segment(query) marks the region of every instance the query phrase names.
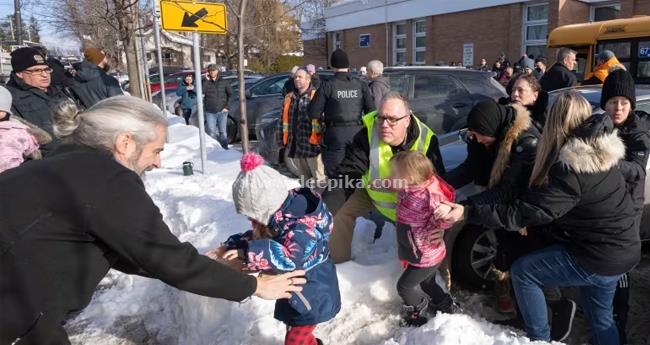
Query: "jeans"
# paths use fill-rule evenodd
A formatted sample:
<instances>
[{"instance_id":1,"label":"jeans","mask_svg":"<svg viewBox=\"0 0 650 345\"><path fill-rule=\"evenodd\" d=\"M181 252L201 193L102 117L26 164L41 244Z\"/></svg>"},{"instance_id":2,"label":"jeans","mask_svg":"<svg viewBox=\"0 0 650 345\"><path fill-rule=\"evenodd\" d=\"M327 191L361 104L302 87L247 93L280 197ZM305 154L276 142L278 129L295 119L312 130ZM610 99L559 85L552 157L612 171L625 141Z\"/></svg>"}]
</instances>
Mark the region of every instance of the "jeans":
<instances>
[{"instance_id":1,"label":"jeans","mask_svg":"<svg viewBox=\"0 0 650 345\"><path fill-rule=\"evenodd\" d=\"M206 118L207 126L206 130L207 134L216 139L220 143L223 148L227 149L228 147L227 126L228 112L219 112L215 113L207 112L205 114ZM217 128L218 130L218 137L217 134Z\"/></svg>"},{"instance_id":2,"label":"jeans","mask_svg":"<svg viewBox=\"0 0 650 345\"><path fill-rule=\"evenodd\" d=\"M547 287L566 287L575 286L580 288L581 301L586 318L590 322L594 345L612 345L619 344L619 335L612 315L613 309L612 305L615 291L620 275L607 276L591 273L582 268L568 253L563 245L554 245L519 258L512 266L511 271L512 283L528 336L533 340L550 341L550 331L544 294L542 288Z\"/></svg>"}]
</instances>

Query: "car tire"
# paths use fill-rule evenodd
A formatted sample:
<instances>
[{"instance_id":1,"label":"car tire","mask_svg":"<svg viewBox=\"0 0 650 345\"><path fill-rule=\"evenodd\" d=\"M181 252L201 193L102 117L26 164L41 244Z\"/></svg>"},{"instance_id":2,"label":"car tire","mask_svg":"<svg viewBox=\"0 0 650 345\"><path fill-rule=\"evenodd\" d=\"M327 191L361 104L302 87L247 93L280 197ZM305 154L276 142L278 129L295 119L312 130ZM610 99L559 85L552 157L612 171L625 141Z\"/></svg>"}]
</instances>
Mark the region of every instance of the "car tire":
<instances>
[{"instance_id":1,"label":"car tire","mask_svg":"<svg viewBox=\"0 0 650 345\"><path fill-rule=\"evenodd\" d=\"M453 275L454 279L470 288L477 289L487 289L491 287L491 278L490 273L493 262L496 256L496 251L498 242L494 230L488 230L476 226L466 225L462 230L455 242L455 247L453 251L452 265Z\"/></svg>"},{"instance_id":2,"label":"car tire","mask_svg":"<svg viewBox=\"0 0 650 345\"><path fill-rule=\"evenodd\" d=\"M232 117L228 116L227 123L227 135L229 144L232 144L236 142L238 138L238 133L239 129L237 123Z\"/></svg>"}]
</instances>

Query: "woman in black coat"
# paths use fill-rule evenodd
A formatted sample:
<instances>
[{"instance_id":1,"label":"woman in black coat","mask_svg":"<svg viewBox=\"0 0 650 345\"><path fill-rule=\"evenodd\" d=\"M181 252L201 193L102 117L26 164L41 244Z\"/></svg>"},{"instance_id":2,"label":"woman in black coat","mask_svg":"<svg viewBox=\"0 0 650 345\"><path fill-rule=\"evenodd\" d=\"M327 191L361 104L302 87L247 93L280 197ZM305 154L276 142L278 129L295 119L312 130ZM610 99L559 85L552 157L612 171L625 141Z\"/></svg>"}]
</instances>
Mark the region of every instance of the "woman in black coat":
<instances>
[{"instance_id":1,"label":"woman in black coat","mask_svg":"<svg viewBox=\"0 0 650 345\"><path fill-rule=\"evenodd\" d=\"M636 105L635 84L632 75L623 69L619 69L611 72L605 80L601 95L601 107L612 120L619 136L625 145L625 159L620 161L618 165L626 180L628 190L632 198L633 205L636 212L637 232L639 230L644 204L644 194L647 162L650 149L650 135L648 131L647 114L641 112L635 113L634 110ZM630 278L626 272L621 278L618 284L614 300L614 315L622 344L626 342L626 326L627 322Z\"/></svg>"},{"instance_id":2,"label":"woman in black coat","mask_svg":"<svg viewBox=\"0 0 650 345\"><path fill-rule=\"evenodd\" d=\"M550 111L539 146L528 191L511 203L462 206L454 204L447 220L458 220L464 218L470 223L516 231L522 228L553 223L554 245L527 255L515 261L511 270L512 282L528 335L531 339L549 341L550 335L546 305L542 288L575 286L580 288L583 307L586 317L590 321L594 344L619 344L618 332L612 316L612 302L617 282L621 275L634 267L640 259L640 242L634 219L635 211L630 197L625 188L625 178L616 165L625 157L625 146L614 130L612 120L604 114L591 116L591 105L577 92L569 91L560 94Z\"/></svg>"}]
</instances>

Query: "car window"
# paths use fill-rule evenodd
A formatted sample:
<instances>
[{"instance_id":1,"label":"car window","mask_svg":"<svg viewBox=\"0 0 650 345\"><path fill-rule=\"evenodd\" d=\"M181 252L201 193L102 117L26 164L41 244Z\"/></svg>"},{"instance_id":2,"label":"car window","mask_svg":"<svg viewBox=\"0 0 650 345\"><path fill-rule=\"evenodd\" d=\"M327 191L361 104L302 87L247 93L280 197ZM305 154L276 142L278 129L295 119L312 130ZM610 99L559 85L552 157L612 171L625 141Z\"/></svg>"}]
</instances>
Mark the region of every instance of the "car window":
<instances>
[{"instance_id":1,"label":"car window","mask_svg":"<svg viewBox=\"0 0 650 345\"><path fill-rule=\"evenodd\" d=\"M650 101L646 101L644 102L638 102L636 106L635 110L640 111L646 112L646 113L650 114Z\"/></svg>"},{"instance_id":2,"label":"car window","mask_svg":"<svg viewBox=\"0 0 650 345\"><path fill-rule=\"evenodd\" d=\"M156 83L160 82L160 79L158 75L152 75L154 76L150 76L150 83Z\"/></svg>"},{"instance_id":3,"label":"car window","mask_svg":"<svg viewBox=\"0 0 650 345\"><path fill-rule=\"evenodd\" d=\"M424 74L416 74L414 84L414 99L425 98L446 98L467 92L459 86L452 78L446 75Z\"/></svg>"},{"instance_id":4,"label":"car window","mask_svg":"<svg viewBox=\"0 0 650 345\"><path fill-rule=\"evenodd\" d=\"M282 89L284 85L288 79L288 76L280 76L282 77L272 78L262 82L254 87L251 91L253 95L258 96L265 95L282 94Z\"/></svg>"}]
</instances>

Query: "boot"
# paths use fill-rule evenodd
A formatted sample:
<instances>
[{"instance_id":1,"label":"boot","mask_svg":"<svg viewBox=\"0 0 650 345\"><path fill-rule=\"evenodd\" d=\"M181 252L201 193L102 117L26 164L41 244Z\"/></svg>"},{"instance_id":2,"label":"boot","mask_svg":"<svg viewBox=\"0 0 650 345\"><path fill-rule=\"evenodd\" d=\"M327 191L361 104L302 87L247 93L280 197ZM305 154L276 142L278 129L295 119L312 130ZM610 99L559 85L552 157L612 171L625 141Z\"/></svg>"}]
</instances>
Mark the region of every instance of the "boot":
<instances>
[{"instance_id":1,"label":"boot","mask_svg":"<svg viewBox=\"0 0 650 345\"><path fill-rule=\"evenodd\" d=\"M424 310L426 310L428 303L427 299L423 299L419 306L415 306L403 305L402 307L400 325L402 327L419 327L427 323L428 319L424 315Z\"/></svg>"},{"instance_id":2,"label":"boot","mask_svg":"<svg viewBox=\"0 0 650 345\"><path fill-rule=\"evenodd\" d=\"M495 289L497 310L503 314L516 314L515 305L514 301L511 295L511 288L510 277L508 272L504 272L494 268L493 270L493 274L495 277L495 281L494 283Z\"/></svg>"},{"instance_id":3,"label":"boot","mask_svg":"<svg viewBox=\"0 0 650 345\"><path fill-rule=\"evenodd\" d=\"M446 295L445 299L437 304L429 303L428 308L429 313L433 316L435 316L437 312L447 313L448 314L456 314L464 312L462 308L450 295Z\"/></svg>"},{"instance_id":4,"label":"boot","mask_svg":"<svg viewBox=\"0 0 650 345\"><path fill-rule=\"evenodd\" d=\"M316 337L317 345L324 345L321 339L317 338Z\"/></svg>"},{"instance_id":5,"label":"boot","mask_svg":"<svg viewBox=\"0 0 650 345\"><path fill-rule=\"evenodd\" d=\"M565 340L570 334L576 310L576 304L573 300L565 298L557 302L550 303L548 304L551 314L551 319L550 323L551 327L551 340L561 342Z\"/></svg>"}]
</instances>

